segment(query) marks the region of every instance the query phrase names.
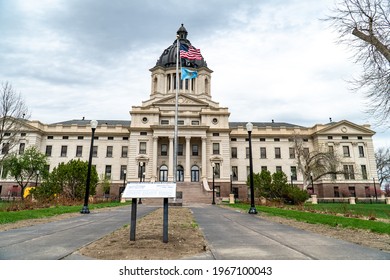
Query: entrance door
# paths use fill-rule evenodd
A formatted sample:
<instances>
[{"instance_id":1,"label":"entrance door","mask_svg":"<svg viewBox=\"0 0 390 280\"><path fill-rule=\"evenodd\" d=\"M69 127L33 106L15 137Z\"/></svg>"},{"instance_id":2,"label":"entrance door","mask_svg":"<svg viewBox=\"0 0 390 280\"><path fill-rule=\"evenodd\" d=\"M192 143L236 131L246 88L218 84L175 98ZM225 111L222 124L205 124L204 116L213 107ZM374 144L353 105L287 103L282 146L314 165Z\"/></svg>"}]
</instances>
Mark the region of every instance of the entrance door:
<instances>
[{"instance_id":1,"label":"entrance door","mask_svg":"<svg viewBox=\"0 0 390 280\"><path fill-rule=\"evenodd\" d=\"M177 178L176 178L178 182L180 182L184 181L184 171L183 166L179 165L177 167Z\"/></svg>"},{"instance_id":2,"label":"entrance door","mask_svg":"<svg viewBox=\"0 0 390 280\"><path fill-rule=\"evenodd\" d=\"M166 165L162 165L160 168L160 181L163 182L167 182L168 180L168 167Z\"/></svg>"},{"instance_id":3,"label":"entrance door","mask_svg":"<svg viewBox=\"0 0 390 280\"><path fill-rule=\"evenodd\" d=\"M195 165L193 167L192 165L191 172L191 181L194 182L198 182L199 180L199 167Z\"/></svg>"}]
</instances>

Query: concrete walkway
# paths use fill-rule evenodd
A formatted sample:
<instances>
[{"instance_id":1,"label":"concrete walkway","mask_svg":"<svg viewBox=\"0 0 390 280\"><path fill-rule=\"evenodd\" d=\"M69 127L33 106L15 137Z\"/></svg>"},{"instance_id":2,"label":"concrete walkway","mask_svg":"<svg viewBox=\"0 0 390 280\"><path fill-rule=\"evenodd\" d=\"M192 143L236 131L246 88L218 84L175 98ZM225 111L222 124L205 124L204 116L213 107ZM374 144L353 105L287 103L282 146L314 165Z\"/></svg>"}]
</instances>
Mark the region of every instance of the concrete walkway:
<instances>
[{"instance_id":1,"label":"concrete walkway","mask_svg":"<svg viewBox=\"0 0 390 280\"><path fill-rule=\"evenodd\" d=\"M255 216L216 206L199 204L190 207L196 220L204 234L211 251L189 259L206 260L210 259L223 260L232 259L247 260L308 260L312 259L329 260L385 260L390 259L390 253L364 247L343 241L326 237L287 226L267 221ZM0 232L0 259L21 260L88 259L75 253L80 248L112 232L130 222L131 207L121 207L110 211L94 212L60 221L28 227L8 231ZM157 208L139 204L136 216L141 217Z\"/></svg>"},{"instance_id":2,"label":"concrete walkway","mask_svg":"<svg viewBox=\"0 0 390 280\"><path fill-rule=\"evenodd\" d=\"M210 258L218 260L310 260L316 259L323 260L386 260L390 259L390 253L361 246L351 243L294 228L289 226L267 221L256 216L210 205L200 205L197 207L191 207L196 220L203 232L211 250L211 256L204 255L197 258L200 259Z\"/></svg>"},{"instance_id":3,"label":"concrete walkway","mask_svg":"<svg viewBox=\"0 0 390 280\"><path fill-rule=\"evenodd\" d=\"M0 259L17 260L41 260L76 259L85 259L85 257L73 253L82 247L95 241L127 224L130 224L131 206L113 208L108 211L94 212L92 209L90 214L81 214L75 217L59 221L0 232ZM137 217L141 217L156 209L156 207L138 207L137 213Z\"/></svg>"}]
</instances>

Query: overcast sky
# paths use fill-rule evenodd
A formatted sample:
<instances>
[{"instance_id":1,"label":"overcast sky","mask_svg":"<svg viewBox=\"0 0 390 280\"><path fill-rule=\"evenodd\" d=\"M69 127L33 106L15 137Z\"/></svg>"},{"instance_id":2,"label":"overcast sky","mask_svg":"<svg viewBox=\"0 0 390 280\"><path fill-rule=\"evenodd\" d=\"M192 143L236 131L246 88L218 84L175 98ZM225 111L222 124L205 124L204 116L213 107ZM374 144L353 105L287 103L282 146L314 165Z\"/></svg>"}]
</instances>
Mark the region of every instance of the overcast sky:
<instances>
[{"instance_id":1,"label":"overcast sky","mask_svg":"<svg viewBox=\"0 0 390 280\"><path fill-rule=\"evenodd\" d=\"M0 0L0 82L11 82L16 91L21 93L31 111L31 119L49 123L73 119L130 119L129 110L149 98L151 81L149 69L153 67L165 48L172 44L182 22L189 33L188 38L195 47L199 48L209 67L213 71L211 87L212 98L231 111L230 121L278 121L307 126L345 119L359 124L370 123L377 133L374 139L376 148L383 146L390 147L389 132L375 124L364 112L366 108L363 95L352 92L347 81L360 73L361 67L353 63L352 52L344 46L336 44L337 35L323 20L333 6L335 0L202 0L192 1L170 0L159 1L155 0Z\"/></svg>"}]
</instances>

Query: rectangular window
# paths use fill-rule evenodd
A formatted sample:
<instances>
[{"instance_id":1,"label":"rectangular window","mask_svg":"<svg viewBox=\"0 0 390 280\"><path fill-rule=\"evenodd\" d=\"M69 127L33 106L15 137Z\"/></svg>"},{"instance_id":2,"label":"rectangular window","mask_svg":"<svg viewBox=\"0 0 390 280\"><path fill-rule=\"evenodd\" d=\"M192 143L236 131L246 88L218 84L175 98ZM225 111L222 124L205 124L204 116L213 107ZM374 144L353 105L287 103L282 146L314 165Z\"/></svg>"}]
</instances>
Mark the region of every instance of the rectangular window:
<instances>
[{"instance_id":1,"label":"rectangular window","mask_svg":"<svg viewBox=\"0 0 390 280\"><path fill-rule=\"evenodd\" d=\"M139 154L146 154L146 142L140 142L139 145Z\"/></svg>"},{"instance_id":2,"label":"rectangular window","mask_svg":"<svg viewBox=\"0 0 390 280\"><path fill-rule=\"evenodd\" d=\"M328 152L332 154L333 156L334 152L334 147L332 146L328 146Z\"/></svg>"},{"instance_id":3,"label":"rectangular window","mask_svg":"<svg viewBox=\"0 0 390 280\"><path fill-rule=\"evenodd\" d=\"M246 158L249 158L250 154L249 156L250 153L249 152L249 147L246 147Z\"/></svg>"},{"instance_id":4,"label":"rectangular window","mask_svg":"<svg viewBox=\"0 0 390 280\"><path fill-rule=\"evenodd\" d=\"M219 137L219 133L213 133L213 136L217 137L218 135Z\"/></svg>"},{"instance_id":5,"label":"rectangular window","mask_svg":"<svg viewBox=\"0 0 390 280\"><path fill-rule=\"evenodd\" d=\"M192 120L191 123L191 125L195 125L198 126L200 124L198 120Z\"/></svg>"},{"instance_id":6,"label":"rectangular window","mask_svg":"<svg viewBox=\"0 0 390 280\"><path fill-rule=\"evenodd\" d=\"M343 156L346 157L350 157L350 153L349 146L343 146Z\"/></svg>"},{"instance_id":7,"label":"rectangular window","mask_svg":"<svg viewBox=\"0 0 390 280\"><path fill-rule=\"evenodd\" d=\"M52 154L52 146L51 145L47 145L46 147L46 151L45 152L46 156L50 157Z\"/></svg>"},{"instance_id":8,"label":"rectangular window","mask_svg":"<svg viewBox=\"0 0 390 280\"><path fill-rule=\"evenodd\" d=\"M268 170L267 166L261 166L261 171L267 171Z\"/></svg>"},{"instance_id":9,"label":"rectangular window","mask_svg":"<svg viewBox=\"0 0 390 280\"><path fill-rule=\"evenodd\" d=\"M282 172L282 166L276 166L276 172Z\"/></svg>"},{"instance_id":10,"label":"rectangular window","mask_svg":"<svg viewBox=\"0 0 390 280\"><path fill-rule=\"evenodd\" d=\"M231 138L231 142L232 141L236 142L237 140L237 138Z\"/></svg>"},{"instance_id":11,"label":"rectangular window","mask_svg":"<svg viewBox=\"0 0 390 280\"><path fill-rule=\"evenodd\" d=\"M290 159L294 159L295 157L295 148L291 147L289 149L289 157Z\"/></svg>"},{"instance_id":12,"label":"rectangular window","mask_svg":"<svg viewBox=\"0 0 390 280\"><path fill-rule=\"evenodd\" d=\"M67 146L61 146L61 152L60 156L62 157L66 157L67 155Z\"/></svg>"},{"instance_id":13,"label":"rectangular window","mask_svg":"<svg viewBox=\"0 0 390 280\"><path fill-rule=\"evenodd\" d=\"M356 191L354 186L352 186L348 188L349 190L350 196L352 197L356 197Z\"/></svg>"},{"instance_id":14,"label":"rectangular window","mask_svg":"<svg viewBox=\"0 0 390 280\"><path fill-rule=\"evenodd\" d=\"M142 132L141 130L140 135L145 136L147 135L147 132L143 131Z\"/></svg>"},{"instance_id":15,"label":"rectangular window","mask_svg":"<svg viewBox=\"0 0 390 280\"><path fill-rule=\"evenodd\" d=\"M279 147L275 147L275 157L276 159L280 159L281 157L281 148Z\"/></svg>"},{"instance_id":16,"label":"rectangular window","mask_svg":"<svg viewBox=\"0 0 390 280\"><path fill-rule=\"evenodd\" d=\"M93 146L92 156L95 157L99 156L98 155L98 146Z\"/></svg>"},{"instance_id":17,"label":"rectangular window","mask_svg":"<svg viewBox=\"0 0 390 280\"><path fill-rule=\"evenodd\" d=\"M106 165L105 168L105 178L110 179L111 179L112 166L110 165Z\"/></svg>"},{"instance_id":18,"label":"rectangular window","mask_svg":"<svg viewBox=\"0 0 390 280\"><path fill-rule=\"evenodd\" d=\"M61 138L65 140L69 139L69 136L64 136Z\"/></svg>"},{"instance_id":19,"label":"rectangular window","mask_svg":"<svg viewBox=\"0 0 390 280\"><path fill-rule=\"evenodd\" d=\"M108 140L114 140L114 137L112 136L108 136Z\"/></svg>"},{"instance_id":20,"label":"rectangular window","mask_svg":"<svg viewBox=\"0 0 390 280\"><path fill-rule=\"evenodd\" d=\"M24 153L25 147L25 143L20 143L19 148L19 155L22 155Z\"/></svg>"},{"instance_id":21,"label":"rectangular window","mask_svg":"<svg viewBox=\"0 0 390 280\"><path fill-rule=\"evenodd\" d=\"M369 179L368 178L366 165L361 165L362 178L365 180Z\"/></svg>"},{"instance_id":22,"label":"rectangular window","mask_svg":"<svg viewBox=\"0 0 390 280\"><path fill-rule=\"evenodd\" d=\"M169 120L161 120L161 125L169 125Z\"/></svg>"},{"instance_id":23,"label":"rectangular window","mask_svg":"<svg viewBox=\"0 0 390 280\"><path fill-rule=\"evenodd\" d=\"M178 144L178 145L177 149L178 147L177 155L179 156L183 156L184 152L184 150L183 152L184 148L183 144Z\"/></svg>"},{"instance_id":24,"label":"rectangular window","mask_svg":"<svg viewBox=\"0 0 390 280\"><path fill-rule=\"evenodd\" d=\"M124 171L128 168L127 167L126 165L121 165L120 170L120 180L122 180L126 179L126 175Z\"/></svg>"},{"instance_id":25,"label":"rectangular window","mask_svg":"<svg viewBox=\"0 0 390 280\"><path fill-rule=\"evenodd\" d=\"M113 157L113 146L107 146L106 157Z\"/></svg>"},{"instance_id":26,"label":"rectangular window","mask_svg":"<svg viewBox=\"0 0 390 280\"><path fill-rule=\"evenodd\" d=\"M343 166L344 170L344 174L345 180L354 180L355 178L354 170L353 165L345 165Z\"/></svg>"},{"instance_id":27,"label":"rectangular window","mask_svg":"<svg viewBox=\"0 0 390 280\"><path fill-rule=\"evenodd\" d=\"M78 136L78 140L83 140L84 138L84 136Z\"/></svg>"},{"instance_id":28,"label":"rectangular window","mask_svg":"<svg viewBox=\"0 0 390 280\"><path fill-rule=\"evenodd\" d=\"M76 157L82 157L82 154L83 146L77 146L76 149Z\"/></svg>"},{"instance_id":29,"label":"rectangular window","mask_svg":"<svg viewBox=\"0 0 390 280\"><path fill-rule=\"evenodd\" d=\"M370 194L370 190L368 186L366 186L365 189L365 195L366 197L370 197L371 195Z\"/></svg>"},{"instance_id":30,"label":"rectangular window","mask_svg":"<svg viewBox=\"0 0 390 280\"><path fill-rule=\"evenodd\" d=\"M215 178L218 178L216 179L220 178L220 163L215 163L214 172Z\"/></svg>"},{"instance_id":31,"label":"rectangular window","mask_svg":"<svg viewBox=\"0 0 390 280\"><path fill-rule=\"evenodd\" d=\"M237 147L232 147L231 150L231 158L237 158Z\"/></svg>"},{"instance_id":32,"label":"rectangular window","mask_svg":"<svg viewBox=\"0 0 390 280\"><path fill-rule=\"evenodd\" d=\"M291 180L297 180L297 167L295 166L291 166L290 168L291 176Z\"/></svg>"},{"instance_id":33,"label":"rectangular window","mask_svg":"<svg viewBox=\"0 0 390 280\"><path fill-rule=\"evenodd\" d=\"M309 148L305 147L307 148L303 148L303 154L305 158L308 158L310 154Z\"/></svg>"},{"instance_id":34,"label":"rectangular window","mask_svg":"<svg viewBox=\"0 0 390 280\"><path fill-rule=\"evenodd\" d=\"M339 187L335 186L334 189L334 197L340 197Z\"/></svg>"},{"instance_id":35,"label":"rectangular window","mask_svg":"<svg viewBox=\"0 0 390 280\"><path fill-rule=\"evenodd\" d=\"M184 125L184 120L178 120L178 125Z\"/></svg>"},{"instance_id":36,"label":"rectangular window","mask_svg":"<svg viewBox=\"0 0 390 280\"><path fill-rule=\"evenodd\" d=\"M8 154L10 148L10 144L8 143L3 143L2 150L2 154Z\"/></svg>"},{"instance_id":37,"label":"rectangular window","mask_svg":"<svg viewBox=\"0 0 390 280\"><path fill-rule=\"evenodd\" d=\"M358 146L359 152L359 157L364 157L365 156L364 153L364 147L362 146Z\"/></svg>"},{"instance_id":38,"label":"rectangular window","mask_svg":"<svg viewBox=\"0 0 390 280\"><path fill-rule=\"evenodd\" d=\"M126 158L128 157L128 146L122 146L121 157Z\"/></svg>"},{"instance_id":39,"label":"rectangular window","mask_svg":"<svg viewBox=\"0 0 390 280\"><path fill-rule=\"evenodd\" d=\"M266 147L260 147L260 158L262 159L266 159L267 158Z\"/></svg>"},{"instance_id":40,"label":"rectangular window","mask_svg":"<svg viewBox=\"0 0 390 280\"><path fill-rule=\"evenodd\" d=\"M193 146L192 144L192 156L199 156L199 146L194 144Z\"/></svg>"},{"instance_id":41,"label":"rectangular window","mask_svg":"<svg viewBox=\"0 0 390 280\"><path fill-rule=\"evenodd\" d=\"M168 148L167 144L161 144L161 156L167 156L168 154Z\"/></svg>"},{"instance_id":42,"label":"rectangular window","mask_svg":"<svg viewBox=\"0 0 390 280\"><path fill-rule=\"evenodd\" d=\"M213 154L215 155L219 155L220 153L220 147L219 143L213 143Z\"/></svg>"},{"instance_id":43,"label":"rectangular window","mask_svg":"<svg viewBox=\"0 0 390 280\"><path fill-rule=\"evenodd\" d=\"M232 179L233 181L237 181L238 179L238 167L236 166L232 166Z\"/></svg>"},{"instance_id":44,"label":"rectangular window","mask_svg":"<svg viewBox=\"0 0 390 280\"><path fill-rule=\"evenodd\" d=\"M260 138L260 142L265 142L267 140L264 138Z\"/></svg>"},{"instance_id":45,"label":"rectangular window","mask_svg":"<svg viewBox=\"0 0 390 280\"><path fill-rule=\"evenodd\" d=\"M280 138L274 138L274 142L280 142Z\"/></svg>"}]
</instances>

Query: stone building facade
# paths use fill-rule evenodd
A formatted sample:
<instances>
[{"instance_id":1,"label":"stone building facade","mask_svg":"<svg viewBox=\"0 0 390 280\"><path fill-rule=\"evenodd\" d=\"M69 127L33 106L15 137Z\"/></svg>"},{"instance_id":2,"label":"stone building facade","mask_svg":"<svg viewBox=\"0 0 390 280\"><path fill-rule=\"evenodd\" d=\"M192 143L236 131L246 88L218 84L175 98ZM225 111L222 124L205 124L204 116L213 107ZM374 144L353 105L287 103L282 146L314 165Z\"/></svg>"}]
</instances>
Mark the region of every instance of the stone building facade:
<instances>
[{"instance_id":1,"label":"stone building facade","mask_svg":"<svg viewBox=\"0 0 390 280\"><path fill-rule=\"evenodd\" d=\"M249 173L248 144L248 133L244 123L230 121L228 108L222 107L212 99L211 90L212 71L203 58L188 65L199 72L197 78L190 80L180 80L178 91L178 142L176 179L185 194L185 188L197 188L210 198L213 179L217 197L227 197L232 190L238 198L245 200L248 196L247 177ZM99 175L105 175L111 178L111 195L118 196L125 182L145 181L149 182L174 181L173 167L176 82L176 59L177 47L175 39L172 45L165 49L154 67L150 69L151 75L151 89L149 98L138 106L132 106L130 113L131 120L100 120L95 134L93 161ZM325 147L341 155L343 165L346 173L335 178L325 177L313 182L314 190L309 190L321 197L330 197L348 195L363 197L371 195L370 191L377 176L372 137L374 134L369 125L358 125L346 120L305 127L288 123L274 122L258 122L250 120L254 126L252 133L252 149L254 173L266 169L272 173L278 170L285 172L295 185L303 186L303 177L297 170L297 161L292 150L294 144L291 140L294 135L300 135L308 151ZM58 163L77 158L88 161L91 136L90 120L82 120L67 121L51 124L44 124L38 121L26 121L19 148L34 145L48 155L51 171ZM11 179L1 181L1 197L6 196L15 184ZM182 25L177 33L181 44L193 45L187 38L188 32Z\"/></svg>"}]
</instances>

